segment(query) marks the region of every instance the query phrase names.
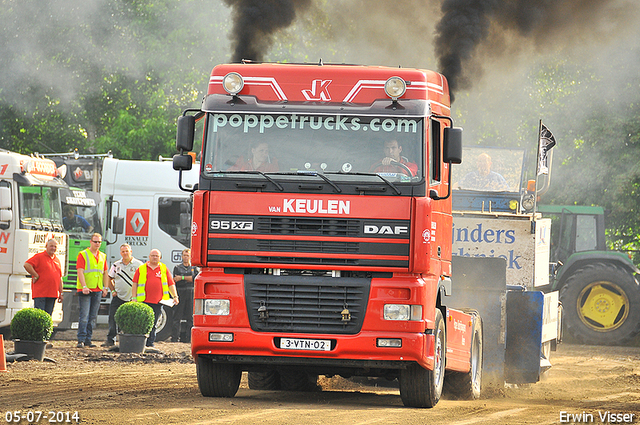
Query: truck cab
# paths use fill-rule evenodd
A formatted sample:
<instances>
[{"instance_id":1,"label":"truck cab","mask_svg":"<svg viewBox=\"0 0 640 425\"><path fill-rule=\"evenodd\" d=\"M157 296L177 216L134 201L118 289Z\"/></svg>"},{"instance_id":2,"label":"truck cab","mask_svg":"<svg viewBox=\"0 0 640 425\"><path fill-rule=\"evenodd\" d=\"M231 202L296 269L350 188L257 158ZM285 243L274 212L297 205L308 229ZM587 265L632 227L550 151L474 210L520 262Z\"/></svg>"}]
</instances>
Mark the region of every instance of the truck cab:
<instances>
[{"instance_id":1,"label":"truck cab","mask_svg":"<svg viewBox=\"0 0 640 425\"><path fill-rule=\"evenodd\" d=\"M7 330L13 316L19 309L33 307L31 295L31 280L24 268L24 262L33 255L44 250L47 239L55 238L58 243L58 249L56 254L65 268L68 245L67 235L63 231L61 200L61 190L69 186L60 178L53 161L38 157L24 155L0 149L0 329ZM62 307L57 303L53 313L54 325L62 321Z\"/></svg>"},{"instance_id":2,"label":"truck cab","mask_svg":"<svg viewBox=\"0 0 640 425\"><path fill-rule=\"evenodd\" d=\"M174 168L184 171L193 169L188 153L192 150L196 124L204 132L198 186L193 188L192 261L203 269L196 279L192 347L200 389L204 396L234 396L243 370L249 373L250 389L315 389L318 374L381 376L399 380L402 401L408 406L433 407L439 400L447 373L452 388L471 398L479 396L482 358L481 320L477 312L451 308L446 302L452 287L450 173L452 163L460 163L461 130L453 127L446 78L432 71L398 68L312 64L242 64L217 65L213 70L207 94L200 109L188 110L179 118L177 147L182 153L174 158Z\"/></svg>"}]
</instances>

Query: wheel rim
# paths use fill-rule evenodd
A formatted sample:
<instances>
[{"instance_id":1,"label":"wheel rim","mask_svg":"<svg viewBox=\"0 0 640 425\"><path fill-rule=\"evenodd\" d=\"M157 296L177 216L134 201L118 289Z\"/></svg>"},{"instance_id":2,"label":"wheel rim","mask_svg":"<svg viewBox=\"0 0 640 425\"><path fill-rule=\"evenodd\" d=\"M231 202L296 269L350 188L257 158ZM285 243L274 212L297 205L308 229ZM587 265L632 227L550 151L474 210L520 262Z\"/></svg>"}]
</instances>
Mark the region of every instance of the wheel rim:
<instances>
[{"instance_id":1,"label":"wheel rim","mask_svg":"<svg viewBox=\"0 0 640 425\"><path fill-rule=\"evenodd\" d=\"M434 375L435 383L438 389L440 385L442 380L443 370L442 372L443 366L443 355L442 330L438 328L438 332L436 336L435 354Z\"/></svg>"},{"instance_id":2,"label":"wheel rim","mask_svg":"<svg viewBox=\"0 0 640 425\"><path fill-rule=\"evenodd\" d=\"M166 325L167 325L167 315L163 308L160 314L156 323L156 333L158 333L163 330Z\"/></svg>"},{"instance_id":3,"label":"wheel rim","mask_svg":"<svg viewBox=\"0 0 640 425\"><path fill-rule=\"evenodd\" d=\"M481 365L480 356L482 351L481 342L481 337L476 337L472 348L471 367L472 385L474 390L478 392L480 391L480 382L479 378L481 369Z\"/></svg>"},{"instance_id":4,"label":"wheel rim","mask_svg":"<svg viewBox=\"0 0 640 425\"><path fill-rule=\"evenodd\" d=\"M616 284L606 281L599 281L588 284L581 292L577 300L577 310L581 321L590 329L599 332L609 332L618 328L624 323L628 315L629 309L629 300L625 292Z\"/></svg>"}]
</instances>

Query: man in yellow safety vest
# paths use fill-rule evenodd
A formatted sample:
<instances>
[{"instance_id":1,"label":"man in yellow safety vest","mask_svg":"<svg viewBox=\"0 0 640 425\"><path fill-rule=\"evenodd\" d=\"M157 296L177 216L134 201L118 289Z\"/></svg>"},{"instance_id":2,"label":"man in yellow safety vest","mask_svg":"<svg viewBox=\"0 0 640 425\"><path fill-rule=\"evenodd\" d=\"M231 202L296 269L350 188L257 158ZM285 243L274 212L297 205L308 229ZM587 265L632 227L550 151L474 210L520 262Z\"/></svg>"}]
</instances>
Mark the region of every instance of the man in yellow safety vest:
<instances>
[{"instance_id":1,"label":"man in yellow safety vest","mask_svg":"<svg viewBox=\"0 0 640 425\"><path fill-rule=\"evenodd\" d=\"M147 340L146 346L153 347L155 341L156 331L156 324L161 313L162 304L169 305L177 305L179 301L173 278L166 265L160 261L161 257L161 252L157 249L151 249L148 261L137 269L133 279L132 292L134 300L144 303L152 307L155 317L154 324Z\"/></svg>"},{"instance_id":2,"label":"man in yellow safety vest","mask_svg":"<svg viewBox=\"0 0 640 425\"><path fill-rule=\"evenodd\" d=\"M97 346L91 342L92 332L96 325L97 316L100 304L101 297L107 295L107 288L104 282L107 276L107 264L106 255L99 250L102 242L102 236L98 233L94 233L90 239L90 246L78 254L76 266L77 268L77 291L79 306L79 315L77 335L77 348Z\"/></svg>"}]
</instances>

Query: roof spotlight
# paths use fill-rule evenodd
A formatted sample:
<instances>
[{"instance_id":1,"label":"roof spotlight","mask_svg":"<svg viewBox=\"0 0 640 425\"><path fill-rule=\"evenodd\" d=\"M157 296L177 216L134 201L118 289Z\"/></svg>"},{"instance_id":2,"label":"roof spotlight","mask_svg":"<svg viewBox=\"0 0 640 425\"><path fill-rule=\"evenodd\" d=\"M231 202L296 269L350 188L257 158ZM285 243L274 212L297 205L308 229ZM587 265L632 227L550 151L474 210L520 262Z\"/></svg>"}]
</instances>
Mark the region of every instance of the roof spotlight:
<instances>
[{"instance_id":1,"label":"roof spotlight","mask_svg":"<svg viewBox=\"0 0 640 425\"><path fill-rule=\"evenodd\" d=\"M405 93L406 89L406 83L402 78L393 76L388 79L385 84L385 91L387 95L395 101Z\"/></svg>"},{"instance_id":2,"label":"roof spotlight","mask_svg":"<svg viewBox=\"0 0 640 425\"><path fill-rule=\"evenodd\" d=\"M224 76L223 81L223 86L225 90L231 95L237 95L242 89L244 85L243 79L241 75L235 72L231 72Z\"/></svg>"}]
</instances>

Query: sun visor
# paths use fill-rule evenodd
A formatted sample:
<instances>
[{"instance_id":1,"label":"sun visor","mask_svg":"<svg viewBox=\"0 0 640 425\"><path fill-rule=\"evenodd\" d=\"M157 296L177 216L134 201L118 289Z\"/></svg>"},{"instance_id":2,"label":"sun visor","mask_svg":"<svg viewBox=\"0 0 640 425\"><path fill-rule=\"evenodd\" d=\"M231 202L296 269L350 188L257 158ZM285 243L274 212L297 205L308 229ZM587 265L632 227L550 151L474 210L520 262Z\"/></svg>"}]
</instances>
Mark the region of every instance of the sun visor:
<instances>
[{"instance_id":1,"label":"sun visor","mask_svg":"<svg viewBox=\"0 0 640 425\"><path fill-rule=\"evenodd\" d=\"M38 178L32 174L28 174L14 173L13 176L14 180L19 184L25 186L38 186L61 187L67 187L67 184L61 179L57 177L48 177Z\"/></svg>"}]
</instances>

